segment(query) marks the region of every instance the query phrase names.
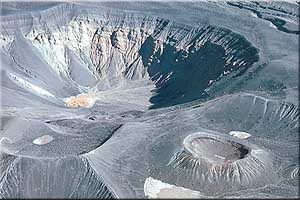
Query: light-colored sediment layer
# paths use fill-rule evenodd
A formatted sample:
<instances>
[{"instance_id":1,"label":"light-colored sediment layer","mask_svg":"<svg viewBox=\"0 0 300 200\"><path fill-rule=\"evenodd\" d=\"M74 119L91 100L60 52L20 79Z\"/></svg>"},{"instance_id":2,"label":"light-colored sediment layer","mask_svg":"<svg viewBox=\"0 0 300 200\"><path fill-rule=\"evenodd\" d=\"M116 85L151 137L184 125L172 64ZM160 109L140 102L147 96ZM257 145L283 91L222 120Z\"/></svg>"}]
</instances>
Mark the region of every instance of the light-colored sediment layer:
<instances>
[{"instance_id":1,"label":"light-colored sediment layer","mask_svg":"<svg viewBox=\"0 0 300 200\"><path fill-rule=\"evenodd\" d=\"M202 197L201 193L200 192L184 188L185 187L180 187L166 183L163 182L159 180L150 177L145 180L144 187L144 191L145 195L149 198L198 198Z\"/></svg>"},{"instance_id":2,"label":"light-colored sediment layer","mask_svg":"<svg viewBox=\"0 0 300 200\"><path fill-rule=\"evenodd\" d=\"M53 136L48 135L44 135L42 136L37 138L33 140L33 143L37 145L44 145L54 140Z\"/></svg>"},{"instance_id":3,"label":"light-colored sediment layer","mask_svg":"<svg viewBox=\"0 0 300 200\"><path fill-rule=\"evenodd\" d=\"M230 131L228 134L235 137L242 139L246 139L250 137L252 135L246 132L238 131Z\"/></svg>"},{"instance_id":4,"label":"light-colored sediment layer","mask_svg":"<svg viewBox=\"0 0 300 200\"><path fill-rule=\"evenodd\" d=\"M36 93L41 94L39 95L44 95L46 96L55 98L55 96L46 90L35 85L31 83L30 82L23 79L22 78L15 75L11 73L9 73L10 76L13 81L17 84L26 89L28 89L34 91Z\"/></svg>"}]
</instances>

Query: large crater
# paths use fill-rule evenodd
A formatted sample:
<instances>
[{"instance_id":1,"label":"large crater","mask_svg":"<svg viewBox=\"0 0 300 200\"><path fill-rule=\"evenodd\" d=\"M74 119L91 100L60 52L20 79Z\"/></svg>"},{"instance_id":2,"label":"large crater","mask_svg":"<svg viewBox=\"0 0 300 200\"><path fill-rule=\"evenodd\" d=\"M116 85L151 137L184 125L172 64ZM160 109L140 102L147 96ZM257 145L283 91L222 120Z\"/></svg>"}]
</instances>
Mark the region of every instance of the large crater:
<instances>
[{"instance_id":1,"label":"large crater","mask_svg":"<svg viewBox=\"0 0 300 200\"><path fill-rule=\"evenodd\" d=\"M103 92L111 97L111 91L122 86L128 95L134 96L148 96L139 102L151 108L171 106L209 97L212 94L221 94L223 88L227 87L230 81L221 86L215 83L223 79L229 80L241 75L259 59L257 49L242 36L227 29L213 26L193 27L154 17L150 17L133 14L111 13L101 17L93 15L73 17L66 25L59 28L46 29L39 25L34 26L26 36L31 42L25 41L21 36L17 36L14 40L11 51L16 61L22 58L14 47L21 43L25 45L34 45L50 67L49 72L56 80L59 75L61 84L54 89L44 84L43 91L39 95L47 95L47 99L53 102L58 102L48 97L62 98L77 95L83 92L92 92L98 98L98 92ZM142 93L133 91L132 87L136 88L151 84L156 88L148 87ZM20 83L25 81L13 72L10 78ZM72 107L87 106L89 103L76 101L78 106L72 103ZM33 77L33 72L27 69L26 74ZM37 80L44 78L37 75ZM72 83L65 86L65 81ZM29 83L26 88L33 88Z\"/></svg>"},{"instance_id":2,"label":"large crater","mask_svg":"<svg viewBox=\"0 0 300 200\"><path fill-rule=\"evenodd\" d=\"M174 23L163 19L158 19L150 21L143 19L138 27L133 29L123 24L112 27L105 25L98 29L93 37L91 47L91 59L100 74L109 74L111 77L111 67L114 74L118 73L129 79L136 79L148 75L156 87L156 95L151 98L152 108L169 106L183 103L208 96L206 89L210 87L212 83L233 72L238 76L244 73L254 62L258 61L258 51L247 41L241 36L226 29L211 26L207 26L202 28L196 28Z\"/></svg>"}]
</instances>

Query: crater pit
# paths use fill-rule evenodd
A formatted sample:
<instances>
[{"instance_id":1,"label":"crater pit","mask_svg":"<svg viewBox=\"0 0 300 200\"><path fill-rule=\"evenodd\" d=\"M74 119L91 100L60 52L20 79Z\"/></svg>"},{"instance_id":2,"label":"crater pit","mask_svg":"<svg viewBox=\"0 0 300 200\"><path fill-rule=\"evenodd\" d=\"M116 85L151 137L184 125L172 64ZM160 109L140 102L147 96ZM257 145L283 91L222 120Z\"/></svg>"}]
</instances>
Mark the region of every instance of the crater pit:
<instances>
[{"instance_id":1,"label":"crater pit","mask_svg":"<svg viewBox=\"0 0 300 200\"><path fill-rule=\"evenodd\" d=\"M76 92L64 97L67 107L88 107L93 105L82 91L86 90L96 92L103 91L113 91L121 86L126 90L133 87L127 82L135 83L134 87L146 86L150 84L155 86L154 90L150 87L144 88L143 93L128 91L131 95L136 97L144 95L146 90L153 93L148 95L148 100L151 104L150 108L167 107L209 97L210 95L219 93L230 84L230 80L221 86L216 83L223 79L231 79L241 75L259 59L258 50L242 36L227 29L208 25L198 28L176 23L166 19L142 16L135 14L130 14L121 17L119 14L111 13L108 19L95 16L84 17L78 16L73 19L62 29L54 29L50 32L40 29L33 28L26 36L39 51L45 60L62 79L71 81Z\"/></svg>"},{"instance_id":2,"label":"crater pit","mask_svg":"<svg viewBox=\"0 0 300 200\"><path fill-rule=\"evenodd\" d=\"M187 137L184 142L184 145L187 150L192 153L192 155L196 158L204 159L206 161L210 163L220 165L224 165L244 158L250 153L250 149L241 144L237 143L233 141L229 141L227 140L223 141L213 138L205 137L191 138Z\"/></svg>"}]
</instances>

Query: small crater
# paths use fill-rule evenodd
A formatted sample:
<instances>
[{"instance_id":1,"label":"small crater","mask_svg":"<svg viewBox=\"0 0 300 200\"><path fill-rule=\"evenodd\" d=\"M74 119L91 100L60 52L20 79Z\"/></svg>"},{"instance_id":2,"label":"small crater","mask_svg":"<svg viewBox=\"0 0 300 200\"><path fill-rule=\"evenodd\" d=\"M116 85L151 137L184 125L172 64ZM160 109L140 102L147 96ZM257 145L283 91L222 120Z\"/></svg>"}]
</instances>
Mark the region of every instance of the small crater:
<instances>
[{"instance_id":1,"label":"small crater","mask_svg":"<svg viewBox=\"0 0 300 200\"><path fill-rule=\"evenodd\" d=\"M194 157L203 159L210 163L214 164L223 165L228 163L229 162L233 162L237 160L245 158L249 153L250 149L246 147L241 144L231 141L225 140L226 141L221 141L217 139L213 138L205 137L198 137L184 142L186 149L191 152Z\"/></svg>"},{"instance_id":2,"label":"small crater","mask_svg":"<svg viewBox=\"0 0 300 200\"><path fill-rule=\"evenodd\" d=\"M177 175L177 184L184 183L182 186L193 190L198 190L205 193L207 195L215 195L224 191L235 191L251 187L255 188L260 187L276 179L276 174L274 174L272 158L267 152L252 145L248 146L241 140L237 138L212 134L203 132L199 132L187 136L183 142L183 148L173 155L171 159L167 165L172 167L174 171L169 171L168 174Z\"/></svg>"}]
</instances>

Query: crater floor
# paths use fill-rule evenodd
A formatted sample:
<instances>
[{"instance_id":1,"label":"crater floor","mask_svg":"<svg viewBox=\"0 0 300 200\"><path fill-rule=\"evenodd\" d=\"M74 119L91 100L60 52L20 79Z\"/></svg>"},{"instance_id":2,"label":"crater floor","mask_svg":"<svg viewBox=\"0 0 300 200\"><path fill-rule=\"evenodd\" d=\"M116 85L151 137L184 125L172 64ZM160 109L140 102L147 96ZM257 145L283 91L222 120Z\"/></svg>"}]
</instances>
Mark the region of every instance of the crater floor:
<instances>
[{"instance_id":1,"label":"crater floor","mask_svg":"<svg viewBox=\"0 0 300 200\"><path fill-rule=\"evenodd\" d=\"M299 196L299 110L298 99L299 71L298 66L299 2L164 2L151 2L30 3L22 2L1 2L0 30L1 78L0 182L0 198L171 198L175 196L183 198L294 198Z\"/></svg>"}]
</instances>

